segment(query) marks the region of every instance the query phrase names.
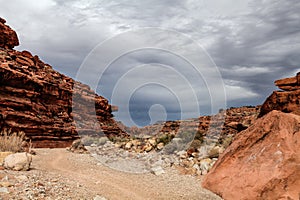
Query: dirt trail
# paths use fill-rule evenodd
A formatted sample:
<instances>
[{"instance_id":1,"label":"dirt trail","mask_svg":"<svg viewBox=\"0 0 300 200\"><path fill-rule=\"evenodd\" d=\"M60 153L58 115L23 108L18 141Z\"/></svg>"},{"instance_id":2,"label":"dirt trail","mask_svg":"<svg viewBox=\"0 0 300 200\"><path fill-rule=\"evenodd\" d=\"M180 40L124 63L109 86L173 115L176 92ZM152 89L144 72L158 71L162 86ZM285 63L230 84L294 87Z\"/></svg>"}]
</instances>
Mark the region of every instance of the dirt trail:
<instances>
[{"instance_id":1,"label":"dirt trail","mask_svg":"<svg viewBox=\"0 0 300 200\"><path fill-rule=\"evenodd\" d=\"M73 188L74 192L80 193L82 190L86 190L92 196L100 195L110 200L115 200L154 199L205 199L213 200L220 198L206 190L202 189L200 185L200 180L188 175L180 175L176 170L172 169L167 170L165 174L158 176L149 173L143 174L134 174L117 171L97 163L97 160L87 154L77 154L71 153L63 149L37 149L37 154L33 160L33 168L48 173L54 173L76 184Z\"/></svg>"}]
</instances>

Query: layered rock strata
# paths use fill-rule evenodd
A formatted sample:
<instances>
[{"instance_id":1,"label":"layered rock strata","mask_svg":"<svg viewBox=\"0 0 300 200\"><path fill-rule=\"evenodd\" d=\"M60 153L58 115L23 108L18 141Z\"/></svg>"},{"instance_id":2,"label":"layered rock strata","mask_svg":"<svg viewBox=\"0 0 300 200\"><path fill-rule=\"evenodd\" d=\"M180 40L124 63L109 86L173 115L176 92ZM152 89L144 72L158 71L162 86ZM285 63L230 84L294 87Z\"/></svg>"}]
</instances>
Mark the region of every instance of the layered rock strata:
<instances>
[{"instance_id":1,"label":"layered rock strata","mask_svg":"<svg viewBox=\"0 0 300 200\"><path fill-rule=\"evenodd\" d=\"M52 69L51 66L41 61L37 55L33 56L30 52L26 51L21 52L11 49L18 44L18 39L15 32L9 26L5 25L5 20L0 19L0 121L0 129L6 128L10 128L16 131L23 131L29 139L31 139L34 147L68 147L74 140L79 138L78 133L83 134L103 134L111 136L122 135L126 135L116 124L113 118L111 106L106 99L98 95L86 85L78 82ZM73 111L75 106L76 112Z\"/></svg>"},{"instance_id":2,"label":"layered rock strata","mask_svg":"<svg viewBox=\"0 0 300 200\"><path fill-rule=\"evenodd\" d=\"M292 113L300 115L300 73L299 71L295 77L294 77L282 79L275 81L275 85L279 87L282 91L274 91L266 100L262 106L261 111L259 116L261 117L262 116L273 110L278 110L287 113Z\"/></svg>"}]
</instances>

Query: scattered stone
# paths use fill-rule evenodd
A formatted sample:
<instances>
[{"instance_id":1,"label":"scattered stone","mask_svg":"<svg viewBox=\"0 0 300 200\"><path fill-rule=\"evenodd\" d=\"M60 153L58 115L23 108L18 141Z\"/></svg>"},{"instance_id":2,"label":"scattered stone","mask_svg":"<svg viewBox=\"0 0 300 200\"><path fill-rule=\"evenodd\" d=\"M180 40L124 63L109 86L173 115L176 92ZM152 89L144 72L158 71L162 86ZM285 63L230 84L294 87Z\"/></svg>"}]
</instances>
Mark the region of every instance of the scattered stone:
<instances>
[{"instance_id":1,"label":"scattered stone","mask_svg":"<svg viewBox=\"0 0 300 200\"><path fill-rule=\"evenodd\" d=\"M219 156L220 151L220 147L218 146L213 147L211 150L210 150L208 154L209 158L218 158Z\"/></svg>"},{"instance_id":2,"label":"scattered stone","mask_svg":"<svg viewBox=\"0 0 300 200\"><path fill-rule=\"evenodd\" d=\"M147 144L144 148L143 150L147 152L149 152L154 148L149 144Z\"/></svg>"},{"instance_id":3,"label":"scattered stone","mask_svg":"<svg viewBox=\"0 0 300 200\"><path fill-rule=\"evenodd\" d=\"M106 137L100 137L98 141L98 145L103 145L110 140Z\"/></svg>"},{"instance_id":4,"label":"scattered stone","mask_svg":"<svg viewBox=\"0 0 300 200\"><path fill-rule=\"evenodd\" d=\"M164 143L161 142L157 144L157 148L158 150L162 150L164 147Z\"/></svg>"},{"instance_id":5,"label":"scattered stone","mask_svg":"<svg viewBox=\"0 0 300 200\"><path fill-rule=\"evenodd\" d=\"M7 188L5 187L0 187L0 193L7 193L8 195L9 192Z\"/></svg>"},{"instance_id":6,"label":"scattered stone","mask_svg":"<svg viewBox=\"0 0 300 200\"><path fill-rule=\"evenodd\" d=\"M125 149L129 150L127 149L129 149L133 146L132 142L128 142L127 144L126 142Z\"/></svg>"},{"instance_id":7,"label":"scattered stone","mask_svg":"<svg viewBox=\"0 0 300 200\"><path fill-rule=\"evenodd\" d=\"M26 175L21 175L19 176L14 177L18 180L18 181L23 182L29 179L28 178Z\"/></svg>"},{"instance_id":8,"label":"scattered stone","mask_svg":"<svg viewBox=\"0 0 300 200\"><path fill-rule=\"evenodd\" d=\"M152 146L156 146L157 143L155 139L149 139L148 141Z\"/></svg>"},{"instance_id":9,"label":"scattered stone","mask_svg":"<svg viewBox=\"0 0 300 200\"><path fill-rule=\"evenodd\" d=\"M165 173L165 172L161 166L158 166L151 168L151 172L157 176L159 176Z\"/></svg>"},{"instance_id":10,"label":"scattered stone","mask_svg":"<svg viewBox=\"0 0 300 200\"><path fill-rule=\"evenodd\" d=\"M17 153L9 155L5 158L4 163L4 167L7 169L18 171L26 171L30 169L30 167L32 160L32 156L29 154L25 152L23 153Z\"/></svg>"},{"instance_id":11,"label":"scattered stone","mask_svg":"<svg viewBox=\"0 0 300 200\"><path fill-rule=\"evenodd\" d=\"M106 198L98 195L94 197L93 200L108 200Z\"/></svg>"},{"instance_id":12,"label":"scattered stone","mask_svg":"<svg viewBox=\"0 0 300 200\"><path fill-rule=\"evenodd\" d=\"M208 172L210 170L212 161L210 158L207 158L200 161L200 168L203 172L204 171Z\"/></svg>"},{"instance_id":13,"label":"scattered stone","mask_svg":"<svg viewBox=\"0 0 300 200\"><path fill-rule=\"evenodd\" d=\"M10 182L0 182L0 186L3 187L7 187L5 188L10 187L14 185Z\"/></svg>"},{"instance_id":14,"label":"scattered stone","mask_svg":"<svg viewBox=\"0 0 300 200\"><path fill-rule=\"evenodd\" d=\"M73 141L71 146L67 148L67 150L72 152L75 153L88 153L88 151L85 147L81 140L82 139L78 139L74 141Z\"/></svg>"}]
</instances>

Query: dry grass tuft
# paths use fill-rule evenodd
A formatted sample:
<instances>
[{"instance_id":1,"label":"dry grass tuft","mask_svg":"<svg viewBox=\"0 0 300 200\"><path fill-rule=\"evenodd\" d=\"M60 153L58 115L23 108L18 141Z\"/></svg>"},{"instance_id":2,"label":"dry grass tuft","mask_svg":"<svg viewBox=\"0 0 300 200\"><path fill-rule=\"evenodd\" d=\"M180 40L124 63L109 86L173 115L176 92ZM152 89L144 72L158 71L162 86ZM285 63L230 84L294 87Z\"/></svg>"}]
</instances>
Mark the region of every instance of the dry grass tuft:
<instances>
[{"instance_id":1,"label":"dry grass tuft","mask_svg":"<svg viewBox=\"0 0 300 200\"><path fill-rule=\"evenodd\" d=\"M3 151L15 152L19 152L23 151L23 147L22 146L25 139L25 135L24 132L20 131L21 132L14 132L10 129L5 129L0 132L0 151L5 152Z\"/></svg>"}]
</instances>

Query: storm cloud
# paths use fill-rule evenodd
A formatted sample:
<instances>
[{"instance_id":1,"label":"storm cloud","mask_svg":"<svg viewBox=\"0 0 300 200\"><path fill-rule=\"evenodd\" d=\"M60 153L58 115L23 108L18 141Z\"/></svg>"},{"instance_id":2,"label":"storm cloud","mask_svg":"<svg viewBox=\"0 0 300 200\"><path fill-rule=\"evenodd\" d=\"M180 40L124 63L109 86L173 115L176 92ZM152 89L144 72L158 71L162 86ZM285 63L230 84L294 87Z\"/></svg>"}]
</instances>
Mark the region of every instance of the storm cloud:
<instances>
[{"instance_id":1,"label":"storm cloud","mask_svg":"<svg viewBox=\"0 0 300 200\"><path fill-rule=\"evenodd\" d=\"M194 109L199 108L201 114L211 114L218 108L212 108L212 92L225 90L226 96L226 102L221 102L222 97L214 97L215 107L251 105L261 104L266 97L275 89L273 82L277 79L294 75L299 70L300 56L300 2L296 0L250 0L242 1L226 0L222 1L212 0L149 0L142 1L132 0L60 0L24 1L20 0L8 1L0 0L0 16L6 19L8 24L17 31L21 45L15 49L21 50L25 49L37 54L46 62L53 65L54 69L88 84L93 74L93 69L83 76L77 76L80 68L92 52L97 52L97 48L107 41L126 33L144 28L157 28L174 31L183 36L176 41L175 37L168 37L168 30L158 35L153 35L153 40L165 49L151 49L148 45L143 49L133 50L112 60L95 89L100 95L104 96L121 108L119 112L115 114L116 118L130 125L144 125L151 122L151 114L158 119L174 119L190 117L197 117L200 113ZM205 77L192 70L192 65L183 54L192 59L197 59L202 56L207 58L217 67L222 79L223 85L214 85L220 77L209 72ZM149 37L135 37L128 35L122 43L114 43L107 52L103 52L91 62L93 66L98 66L116 50L126 44L148 44ZM122 95L126 95L127 90L134 87L139 82L140 86L128 97L129 102L122 101ZM202 67L203 72L208 72L212 67L207 65L209 61L199 61L195 64ZM195 43L203 49L201 55L195 53ZM190 88L195 94L197 101L191 101ZM158 84L161 79L167 82L169 86ZM131 120L127 119L126 109L130 111ZM152 106L157 104L163 107L153 107L152 111L148 112ZM177 49L175 53L167 49ZM182 81L187 79L190 85ZM151 81L153 76L152 85L146 83ZM161 116L154 112L161 112ZM120 91L116 96L115 91Z\"/></svg>"}]
</instances>

